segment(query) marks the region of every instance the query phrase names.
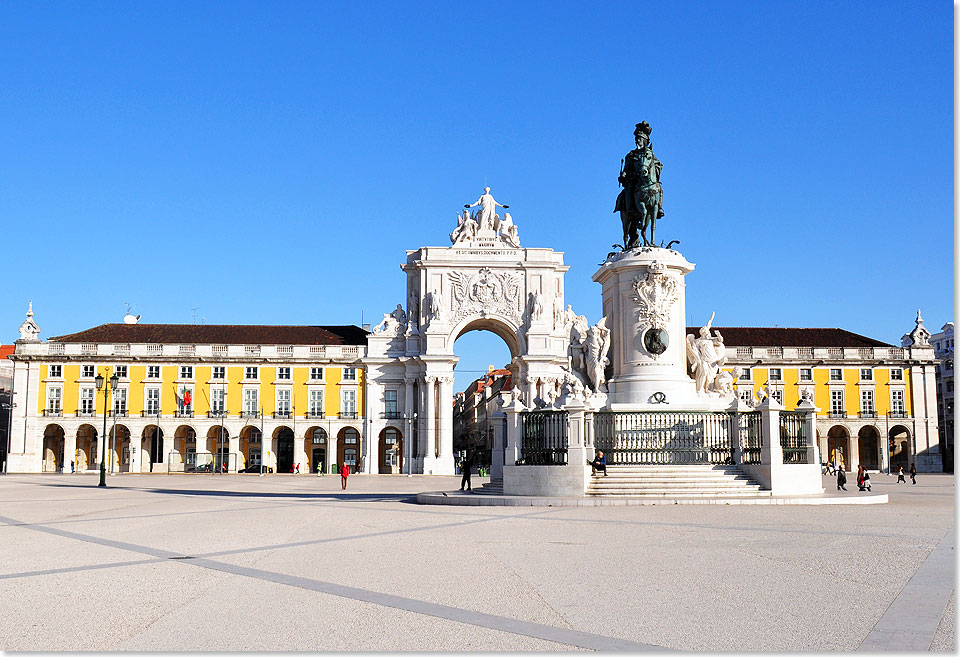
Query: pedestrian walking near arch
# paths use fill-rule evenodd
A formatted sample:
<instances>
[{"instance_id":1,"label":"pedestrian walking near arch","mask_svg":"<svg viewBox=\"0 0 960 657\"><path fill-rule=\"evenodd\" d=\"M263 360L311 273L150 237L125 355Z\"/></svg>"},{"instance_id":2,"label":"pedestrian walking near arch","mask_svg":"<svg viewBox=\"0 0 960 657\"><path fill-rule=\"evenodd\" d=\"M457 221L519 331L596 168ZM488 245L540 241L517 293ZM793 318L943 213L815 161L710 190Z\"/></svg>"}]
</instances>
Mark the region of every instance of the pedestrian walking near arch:
<instances>
[{"instance_id":1,"label":"pedestrian walking near arch","mask_svg":"<svg viewBox=\"0 0 960 657\"><path fill-rule=\"evenodd\" d=\"M350 474L350 470L349 465L343 464L340 469L342 490L346 490L348 477Z\"/></svg>"}]
</instances>

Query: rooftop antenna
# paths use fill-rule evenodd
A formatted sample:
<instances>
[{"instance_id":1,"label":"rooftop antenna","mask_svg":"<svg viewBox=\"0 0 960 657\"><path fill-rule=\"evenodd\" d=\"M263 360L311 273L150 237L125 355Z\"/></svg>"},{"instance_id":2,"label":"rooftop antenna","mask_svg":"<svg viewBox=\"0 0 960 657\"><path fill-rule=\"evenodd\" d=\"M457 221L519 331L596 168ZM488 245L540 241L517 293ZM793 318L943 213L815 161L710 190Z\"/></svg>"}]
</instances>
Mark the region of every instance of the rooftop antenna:
<instances>
[{"instance_id":1,"label":"rooftop antenna","mask_svg":"<svg viewBox=\"0 0 960 657\"><path fill-rule=\"evenodd\" d=\"M124 301L123 303L127 306L127 310L124 316L123 320L125 324L136 324L142 315L138 315L134 316L132 313L132 309L135 308L135 304L130 304Z\"/></svg>"},{"instance_id":2,"label":"rooftop antenna","mask_svg":"<svg viewBox=\"0 0 960 657\"><path fill-rule=\"evenodd\" d=\"M195 324L197 323L197 315L196 311L200 308L199 307L195 307L191 309L192 311L192 323Z\"/></svg>"}]
</instances>

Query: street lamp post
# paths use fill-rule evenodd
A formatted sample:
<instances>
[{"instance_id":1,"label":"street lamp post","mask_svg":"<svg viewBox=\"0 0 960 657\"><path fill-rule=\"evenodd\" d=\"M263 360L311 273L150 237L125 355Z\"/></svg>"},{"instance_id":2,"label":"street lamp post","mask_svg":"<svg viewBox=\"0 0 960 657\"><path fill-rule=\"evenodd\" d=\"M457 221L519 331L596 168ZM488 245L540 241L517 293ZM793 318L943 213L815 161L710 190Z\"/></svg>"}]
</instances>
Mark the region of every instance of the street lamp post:
<instances>
[{"instance_id":1,"label":"street lamp post","mask_svg":"<svg viewBox=\"0 0 960 657\"><path fill-rule=\"evenodd\" d=\"M116 390L119 378L115 372L109 379L110 385L109 389L104 389L104 410L103 435L101 438L102 448L102 452L99 487L106 487L106 451L107 443L106 438L108 393ZM96 389L99 391L104 388L105 378L102 374L98 374L95 378Z\"/></svg>"}]
</instances>

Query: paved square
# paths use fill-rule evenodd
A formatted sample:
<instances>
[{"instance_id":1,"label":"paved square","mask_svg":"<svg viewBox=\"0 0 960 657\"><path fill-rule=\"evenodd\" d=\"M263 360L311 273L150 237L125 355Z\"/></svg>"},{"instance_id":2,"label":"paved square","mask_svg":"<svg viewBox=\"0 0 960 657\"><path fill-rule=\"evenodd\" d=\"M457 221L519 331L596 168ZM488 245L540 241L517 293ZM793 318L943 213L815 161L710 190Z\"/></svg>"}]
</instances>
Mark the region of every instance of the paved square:
<instances>
[{"instance_id":1,"label":"paved square","mask_svg":"<svg viewBox=\"0 0 960 657\"><path fill-rule=\"evenodd\" d=\"M117 475L101 490L94 475L0 476L0 591L6 611L0 616L0 647L4 650L284 650L664 650L954 650L954 477L921 474L918 485L894 485L895 477L875 476L874 490L890 494L890 504L874 506L641 506L584 508L419 506L411 502L416 492L457 488L459 477L352 476L345 494L334 476Z\"/></svg>"}]
</instances>

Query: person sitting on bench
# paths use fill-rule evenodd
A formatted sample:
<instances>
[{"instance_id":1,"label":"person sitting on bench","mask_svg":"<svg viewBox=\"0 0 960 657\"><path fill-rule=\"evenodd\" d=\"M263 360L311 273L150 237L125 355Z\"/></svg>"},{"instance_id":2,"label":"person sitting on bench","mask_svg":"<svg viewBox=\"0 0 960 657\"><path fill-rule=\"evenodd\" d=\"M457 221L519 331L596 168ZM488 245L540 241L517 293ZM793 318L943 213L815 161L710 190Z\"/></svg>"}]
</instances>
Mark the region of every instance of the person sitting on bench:
<instances>
[{"instance_id":1,"label":"person sitting on bench","mask_svg":"<svg viewBox=\"0 0 960 657\"><path fill-rule=\"evenodd\" d=\"M604 476L607 476L606 467L606 460L602 451L597 451L594 461L586 461L591 467L591 475L595 475L598 470L603 472Z\"/></svg>"}]
</instances>

